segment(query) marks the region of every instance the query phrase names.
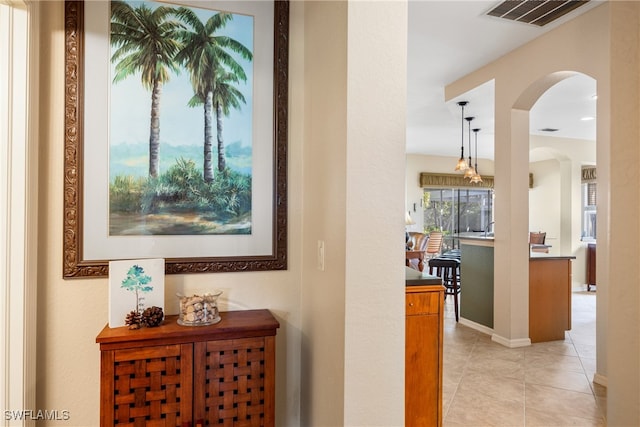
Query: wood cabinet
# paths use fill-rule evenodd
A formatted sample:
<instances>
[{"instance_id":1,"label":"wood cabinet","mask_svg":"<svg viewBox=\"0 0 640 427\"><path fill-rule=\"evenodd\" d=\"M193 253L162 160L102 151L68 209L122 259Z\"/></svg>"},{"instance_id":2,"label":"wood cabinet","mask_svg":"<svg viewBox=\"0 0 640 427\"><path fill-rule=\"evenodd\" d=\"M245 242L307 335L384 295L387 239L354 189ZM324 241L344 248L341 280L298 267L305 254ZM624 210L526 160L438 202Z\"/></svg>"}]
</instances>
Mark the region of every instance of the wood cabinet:
<instances>
[{"instance_id":1,"label":"wood cabinet","mask_svg":"<svg viewBox=\"0 0 640 427\"><path fill-rule=\"evenodd\" d=\"M96 339L101 351L101 427L119 424L131 426L195 426L199 423L210 426L275 426L275 336L279 323L268 310L221 312L222 321L210 326L181 326L176 323L177 316L168 316L160 327L130 330L126 327L113 328L105 327Z\"/></svg>"},{"instance_id":2,"label":"wood cabinet","mask_svg":"<svg viewBox=\"0 0 640 427\"><path fill-rule=\"evenodd\" d=\"M571 330L571 284L572 278L571 261L574 257L541 256L536 258L532 257L529 262L529 335L532 343L565 339L565 331Z\"/></svg>"},{"instance_id":3,"label":"wood cabinet","mask_svg":"<svg viewBox=\"0 0 640 427\"><path fill-rule=\"evenodd\" d=\"M592 243L587 244L587 271L586 277L587 291L590 291L592 286L596 286L596 244Z\"/></svg>"},{"instance_id":4,"label":"wood cabinet","mask_svg":"<svg viewBox=\"0 0 640 427\"><path fill-rule=\"evenodd\" d=\"M428 285L424 286L406 286L406 332L405 355L405 425L415 427L426 426L430 427L442 425L442 377L443 355L443 316L444 288L440 285Z\"/></svg>"}]
</instances>

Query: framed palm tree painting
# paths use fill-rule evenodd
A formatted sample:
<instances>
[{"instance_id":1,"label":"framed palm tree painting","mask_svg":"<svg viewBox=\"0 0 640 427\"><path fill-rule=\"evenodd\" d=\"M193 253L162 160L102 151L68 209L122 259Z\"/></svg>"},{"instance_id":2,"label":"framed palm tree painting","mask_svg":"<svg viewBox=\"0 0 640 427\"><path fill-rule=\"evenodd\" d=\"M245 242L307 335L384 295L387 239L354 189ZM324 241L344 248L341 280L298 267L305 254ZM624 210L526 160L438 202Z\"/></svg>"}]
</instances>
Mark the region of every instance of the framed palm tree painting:
<instances>
[{"instance_id":1,"label":"framed palm tree painting","mask_svg":"<svg viewBox=\"0 0 640 427\"><path fill-rule=\"evenodd\" d=\"M108 275L109 259L165 258L166 273L222 272L286 269L287 243L287 163L288 1L205 1L161 2L120 0L107 2L65 1L66 72L65 131L64 278Z\"/></svg>"}]
</instances>

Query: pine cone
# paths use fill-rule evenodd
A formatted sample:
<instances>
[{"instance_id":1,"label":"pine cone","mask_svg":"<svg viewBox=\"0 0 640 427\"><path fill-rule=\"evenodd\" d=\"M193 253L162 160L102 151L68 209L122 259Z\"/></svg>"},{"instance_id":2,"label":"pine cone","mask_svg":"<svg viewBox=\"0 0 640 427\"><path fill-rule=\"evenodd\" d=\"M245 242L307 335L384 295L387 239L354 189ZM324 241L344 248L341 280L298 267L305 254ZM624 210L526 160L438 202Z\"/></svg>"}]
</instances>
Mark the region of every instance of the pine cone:
<instances>
[{"instance_id":1,"label":"pine cone","mask_svg":"<svg viewBox=\"0 0 640 427\"><path fill-rule=\"evenodd\" d=\"M141 316L138 312L134 311L132 311L126 315L125 320L125 325L129 326L129 329L139 329L141 326Z\"/></svg>"},{"instance_id":2,"label":"pine cone","mask_svg":"<svg viewBox=\"0 0 640 427\"><path fill-rule=\"evenodd\" d=\"M164 314L162 308L155 306L147 308L143 311L142 316L142 325L149 327L154 327L159 326L162 322L164 318Z\"/></svg>"}]
</instances>

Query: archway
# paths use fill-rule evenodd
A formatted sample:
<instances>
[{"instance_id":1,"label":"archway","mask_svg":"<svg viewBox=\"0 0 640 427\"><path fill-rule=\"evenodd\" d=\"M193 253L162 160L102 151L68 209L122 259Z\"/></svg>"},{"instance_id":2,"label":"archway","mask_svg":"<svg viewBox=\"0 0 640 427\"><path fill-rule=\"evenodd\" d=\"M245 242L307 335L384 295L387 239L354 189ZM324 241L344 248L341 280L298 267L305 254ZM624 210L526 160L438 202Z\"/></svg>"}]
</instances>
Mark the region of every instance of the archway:
<instances>
[{"instance_id":1,"label":"archway","mask_svg":"<svg viewBox=\"0 0 640 427\"><path fill-rule=\"evenodd\" d=\"M543 228L552 231L546 235L551 238L551 254L575 256L572 289L586 285L586 243L583 239L582 214L581 170L583 166L596 164L596 147L595 128L593 134L593 141L557 138L537 135L532 125L527 131L529 145L528 172L533 174L533 185L529 193L529 230ZM513 122L512 135L522 135L524 122L529 125L530 117L538 102L555 87L576 78L588 79L592 82L594 96L596 83L593 78L574 71L562 71L547 75L533 83L519 96L514 104L514 114L521 120ZM595 360L588 371L594 382L602 384L600 375ZM604 358L604 351L591 351L598 358ZM597 346L602 349L606 347L605 343L601 343ZM597 365L605 367L605 361L601 361ZM602 193L600 201L606 197ZM595 116L595 98L593 110ZM537 211L537 205L543 205ZM601 187L606 192L606 186Z\"/></svg>"}]
</instances>

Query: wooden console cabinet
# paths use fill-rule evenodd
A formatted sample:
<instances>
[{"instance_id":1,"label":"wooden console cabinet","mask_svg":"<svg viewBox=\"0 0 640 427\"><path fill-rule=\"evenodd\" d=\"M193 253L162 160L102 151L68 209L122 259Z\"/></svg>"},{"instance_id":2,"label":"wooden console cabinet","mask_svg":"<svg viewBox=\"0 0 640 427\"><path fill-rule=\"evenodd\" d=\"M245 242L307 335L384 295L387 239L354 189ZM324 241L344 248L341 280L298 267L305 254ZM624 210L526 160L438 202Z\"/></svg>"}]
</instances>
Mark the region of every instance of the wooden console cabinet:
<instances>
[{"instance_id":1,"label":"wooden console cabinet","mask_svg":"<svg viewBox=\"0 0 640 427\"><path fill-rule=\"evenodd\" d=\"M275 426L275 336L279 323L267 309L221 312L222 321L210 326L181 326L176 323L177 316L168 316L160 327L130 330L126 327L113 328L105 327L96 339L101 351L101 427L119 424L130 426L224 426Z\"/></svg>"},{"instance_id":2,"label":"wooden console cabinet","mask_svg":"<svg viewBox=\"0 0 640 427\"><path fill-rule=\"evenodd\" d=\"M574 256L548 256L543 253L538 256L532 255L529 262L529 335L532 343L559 340L565 340L565 331L571 330L571 296L572 274L571 262Z\"/></svg>"},{"instance_id":3,"label":"wooden console cabinet","mask_svg":"<svg viewBox=\"0 0 640 427\"><path fill-rule=\"evenodd\" d=\"M406 294L406 332L405 355L405 425L415 427L433 427L442 425L442 380L443 358L443 333L444 289L441 284L421 285L408 286L411 280L407 279ZM437 277L431 280L440 282Z\"/></svg>"},{"instance_id":4,"label":"wooden console cabinet","mask_svg":"<svg viewBox=\"0 0 640 427\"><path fill-rule=\"evenodd\" d=\"M587 275L586 273L587 278L586 282L587 286L587 291L590 291L592 286L596 287L596 244L590 242L587 246Z\"/></svg>"}]
</instances>

